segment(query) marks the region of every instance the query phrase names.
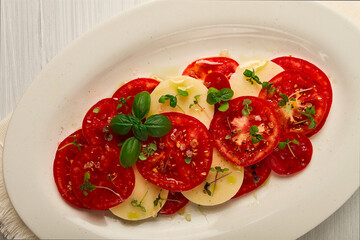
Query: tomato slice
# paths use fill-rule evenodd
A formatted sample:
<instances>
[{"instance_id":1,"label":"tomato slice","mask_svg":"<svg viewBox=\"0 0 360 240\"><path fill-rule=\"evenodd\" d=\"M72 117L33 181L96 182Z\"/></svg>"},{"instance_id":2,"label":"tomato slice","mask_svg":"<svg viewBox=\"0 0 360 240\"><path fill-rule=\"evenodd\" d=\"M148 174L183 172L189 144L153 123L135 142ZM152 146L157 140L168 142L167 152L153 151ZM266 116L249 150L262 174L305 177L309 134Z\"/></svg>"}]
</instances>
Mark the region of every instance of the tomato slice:
<instances>
[{"instance_id":1,"label":"tomato slice","mask_svg":"<svg viewBox=\"0 0 360 240\"><path fill-rule=\"evenodd\" d=\"M109 126L112 118L118 113L116 108L118 105L118 101L114 99L110 98L105 98L96 103L94 106L92 106L86 114L83 120L82 127L84 136L90 145L105 144L113 144L115 147L120 142L128 138L132 134L122 135L114 134Z\"/></svg>"},{"instance_id":2,"label":"tomato slice","mask_svg":"<svg viewBox=\"0 0 360 240\"><path fill-rule=\"evenodd\" d=\"M264 160L252 165L244 168L244 178L242 186L233 198L236 198L253 191L259 187L269 178L271 171L270 167L268 166Z\"/></svg>"},{"instance_id":3,"label":"tomato slice","mask_svg":"<svg viewBox=\"0 0 360 240\"><path fill-rule=\"evenodd\" d=\"M303 59L287 56L279 57L271 60L282 67L286 70L296 70L302 72L307 75L310 79L318 84L323 87L322 92L325 98L326 104L327 106L324 114L323 121L319 123L315 130L311 133L306 136L310 136L318 132L323 126L326 120L330 110L332 103L332 94L333 96L331 84L328 77L326 75L322 70L313 64Z\"/></svg>"},{"instance_id":4,"label":"tomato slice","mask_svg":"<svg viewBox=\"0 0 360 240\"><path fill-rule=\"evenodd\" d=\"M56 152L55 158L53 166L53 173L56 184L59 192L63 199L73 206L81 208L86 208L76 197L73 191L72 183L70 179L70 167L74 160L77 154L84 150L88 145L84 137L83 138L82 130L80 129L71 134L60 143Z\"/></svg>"},{"instance_id":5,"label":"tomato slice","mask_svg":"<svg viewBox=\"0 0 360 240\"><path fill-rule=\"evenodd\" d=\"M165 189L173 191L185 191L191 189L200 184L204 181L210 169L212 159L213 147L211 137L205 125L193 117L183 114L174 112L162 113L169 118L173 126L169 133L163 137L157 138L149 137L147 141L143 143L142 150L144 153L146 148L151 143L157 144L156 150L152 155L148 155L145 161L138 160L136 164L140 174L151 183Z\"/></svg>"},{"instance_id":6,"label":"tomato slice","mask_svg":"<svg viewBox=\"0 0 360 240\"><path fill-rule=\"evenodd\" d=\"M258 96L272 103L277 112L282 128L284 132L294 132L306 134L308 136L313 135L321 123L324 119L327 108L327 103L323 92L323 88L315 82L308 79L306 75L298 71L292 70L285 70L277 75L269 81L276 89L276 93L262 88ZM289 100L284 106L279 106L279 102L284 100L281 94L285 94ZM315 113L310 115L306 115L306 108L315 107ZM311 125L312 123L311 117L315 122L315 127Z\"/></svg>"},{"instance_id":7,"label":"tomato slice","mask_svg":"<svg viewBox=\"0 0 360 240\"><path fill-rule=\"evenodd\" d=\"M279 140L280 130L280 125L276 113L270 103L260 98L249 96L243 96L229 101L229 109L224 112L216 112L210 126L210 131L214 139L215 146L224 158L237 165L242 166L247 166L252 165L260 161L272 152L277 145ZM247 116L242 114L245 107L244 100L251 101L251 103L247 106L253 108ZM258 130L258 132L254 134L254 130Z\"/></svg>"},{"instance_id":8,"label":"tomato slice","mask_svg":"<svg viewBox=\"0 0 360 240\"><path fill-rule=\"evenodd\" d=\"M170 215L175 213L185 206L189 201L188 199L183 196L180 192L177 192L169 191L169 193L166 201L164 205L159 212L159 214L166 215Z\"/></svg>"},{"instance_id":9,"label":"tomato slice","mask_svg":"<svg viewBox=\"0 0 360 240\"><path fill-rule=\"evenodd\" d=\"M264 159L269 167L276 173L280 175L290 175L298 172L302 170L310 163L312 155L313 150L311 142L305 135L291 132L288 132L281 135L280 140L281 143L285 143L289 141L281 150L278 146L269 156Z\"/></svg>"},{"instance_id":10,"label":"tomato slice","mask_svg":"<svg viewBox=\"0 0 360 240\"><path fill-rule=\"evenodd\" d=\"M122 86L113 94L112 98L113 98L119 101L117 106L118 110L118 113L121 113L128 114L132 112L132 103L134 99L135 95L143 91L148 91L150 94L159 83L160 82L156 80L151 78L139 78L131 81L130 81Z\"/></svg>"},{"instance_id":11,"label":"tomato slice","mask_svg":"<svg viewBox=\"0 0 360 240\"><path fill-rule=\"evenodd\" d=\"M76 196L82 204L90 209L103 210L116 206L126 200L131 194L134 188L135 181L135 177L133 168L125 168L120 165L119 160L119 149L111 145L106 144L104 145L95 145L87 147L77 155L74 162L71 166L70 176L74 192ZM80 188L86 184L92 185L85 189L86 190ZM89 179L85 179L86 174L88 174ZM88 190L93 186L94 190Z\"/></svg>"},{"instance_id":12,"label":"tomato slice","mask_svg":"<svg viewBox=\"0 0 360 240\"><path fill-rule=\"evenodd\" d=\"M224 75L229 79L232 74L236 71L236 69L239 65L236 61L230 58L224 57L210 57L208 58L202 58L195 61L188 65L184 71L183 71L182 75L186 75L197 79L205 80L206 77L209 73L216 72L222 73Z\"/></svg>"},{"instance_id":13,"label":"tomato slice","mask_svg":"<svg viewBox=\"0 0 360 240\"><path fill-rule=\"evenodd\" d=\"M228 79L224 74L217 72L214 72L210 73L206 76L204 81L204 85L208 88L212 87L217 89L220 90L224 88L228 88L231 89L231 87Z\"/></svg>"}]
</instances>

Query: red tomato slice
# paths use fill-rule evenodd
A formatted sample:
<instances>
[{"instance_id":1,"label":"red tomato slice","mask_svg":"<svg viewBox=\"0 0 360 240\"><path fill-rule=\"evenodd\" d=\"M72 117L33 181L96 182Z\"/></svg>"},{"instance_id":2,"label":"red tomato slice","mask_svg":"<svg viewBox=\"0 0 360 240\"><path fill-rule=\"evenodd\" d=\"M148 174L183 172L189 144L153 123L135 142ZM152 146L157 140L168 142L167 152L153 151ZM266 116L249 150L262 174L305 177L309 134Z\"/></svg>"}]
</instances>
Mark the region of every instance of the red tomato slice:
<instances>
[{"instance_id":1,"label":"red tomato slice","mask_svg":"<svg viewBox=\"0 0 360 240\"><path fill-rule=\"evenodd\" d=\"M131 194L133 190L135 182L135 176L132 168L125 168L120 165L119 158L120 150L117 148L107 144L103 145L89 146L77 155L74 162L71 166L70 175L74 193L81 203L90 209L103 210L116 206L126 200ZM87 172L89 175L88 183L96 187L91 191L85 188L85 191L79 188L86 182L84 178Z\"/></svg>"},{"instance_id":2,"label":"red tomato slice","mask_svg":"<svg viewBox=\"0 0 360 240\"><path fill-rule=\"evenodd\" d=\"M157 149L153 155L149 155L145 161L138 160L136 164L140 174L148 181L162 188L173 191L184 191L189 190L202 183L205 179L210 169L212 158L213 147L211 137L205 125L198 120L190 116L180 113L171 112L162 114L169 118L172 123L173 127L167 135L159 138L154 138L150 137L143 145L142 152L151 143L156 143ZM185 162L189 156L189 163Z\"/></svg>"},{"instance_id":3,"label":"red tomato slice","mask_svg":"<svg viewBox=\"0 0 360 240\"><path fill-rule=\"evenodd\" d=\"M270 176L271 170L265 161L261 161L255 164L244 168L244 178L242 186L233 198L236 198L241 196L247 193L251 192L261 186L268 178Z\"/></svg>"},{"instance_id":4,"label":"red tomato slice","mask_svg":"<svg viewBox=\"0 0 360 240\"><path fill-rule=\"evenodd\" d=\"M199 59L195 61L188 65L186 69L183 71L182 75L186 75L197 79L205 80L205 77L210 73L214 72L218 72L223 74L229 79L231 75L235 72L239 64L234 60L230 58L224 57L208 57L210 58L205 58Z\"/></svg>"},{"instance_id":5,"label":"red tomato slice","mask_svg":"<svg viewBox=\"0 0 360 240\"><path fill-rule=\"evenodd\" d=\"M289 132L281 135L280 142L285 143L288 138L289 142L283 149L277 148L264 160L271 169L276 173L280 175L290 175L298 172L304 169L308 165L311 160L313 150L311 142L307 137L302 134ZM297 144L291 141L297 140Z\"/></svg>"},{"instance_id":6,"label":"red tomato slice","mask_svg":"<svg viewBox=\"0 0 360 240\"><path fill-rule=\"evenodd\" d=\"M326 100L327 107L324 114L323 121L319 123L315 131L310 134L307 134L307 136L311 136L320 130L323 126L326 120L330 110L332 103L332 88L329 79L323 71L313 64L303 59L287 56L276 58L271 60L282 67L286 70L290 69L299 71L304 73L313 81L314 81L323 87L323 93Z\"/></svg>"},{"instance_id":7,"label":"red tomato slice","mask_svg":"<svg viewBox=\"0 0 360 240\"><path fill-rule=\"evenodd\" d=\"M159 214L166 215L170 215L175 213L185 206L189 201L188 199L183 196L180 192L177 192L169 191L169 193L166 201L164 206L163 206L159 212Z\"/></svg>"},{"instance_id":8,"label":"red tomato slice","mask_svg":"<svg viewBox=\"0 0 360 240\"><path fill-rule=\"evenodd\" d=\"M243 96L229 101L229 109L224 112L216 112L210 126L210 131L213 135L215 146L224 158L235 164L241 166L247 166L252 165L260 161L272 152L279 142L280 128L276 113L270 103L260 98L249 96ZM245 106L243 103L246 98L252 102L248 106L252 108L248 116L243 116L242 111ZM250 133L250 129L257 127L259 132L252 135ZM259 143L255 143L256 139L258 139ZM256 135L257 134L261 135L261 137Z\"/></svg>"},{"instance_id":9,"label":"red tomato slice","mask_svg":"<svg viewBox=\"0 0 360 240\"><path fill-rule=\"evenodd\" d=\"M150 94L159 83L157 80L149 78L139 78L131 81L127 83L122 86L113 94L112 98L119 100L117 108L118 108L118 113L121 113L128 114L132 112L132 103L134 99L135 95L143 91L148 91Z\"/></svg>"},{"instance_id":10,"label":"red tomato slice","mask_svg":"<svg viewBox=\"0 0 360 240\"><path fill-rule=\"evenodd\" d=\"M210 73L206 76L204 81L204 85L208 88L212 87L217 89L220 90L224 88L228 88L231 89L231 87L229 81L225 75L221 73L217 72L213 72L211 73Z\"/></svg>"},{"instance_id":11,"label":"red tomato slice","mask_svg":"<svg viewBox=\"0 0 360 240\"><path fill-rule=\"evenodd\" d=\"M306 134L308 136L313 135L323 120L327 109L327 103L323 92L323 88L315 82L307 78L307 76L300 72L292 70L285 70L277 75L269 81L276 89L276 93L263 89L259 92L259 97L267 100L272 103L278 114L279 120L284 132L294 132ZM316 121L316 126L312 128L310 118L304 114L307 108L312 106L315 108L315 114L311 116ZM289 99L287 105L283 106L278 106L279 101L282 101L283 97L279 94L285 94ZM296 100L292 102L291 98L295 98Z\"/></svg>"},{"instance_id":12,"label":"red tomato slice","mask_svg":"<svg viewBox=\"0 0 360 240\"><path fill-rule=\"evenodd\" d=\"M109 126L112 118L118 113L116 108L118 105L118 101L114 99L110 98L105 98L96 103L94 106L92 106L85 116L83 120L82 127L84 136L90 145L105 144L109 143L117 146L118 143L128 138L132 134L122 135L114 134Z\"/></svg>"},{"instance_id":13,"label":"red tomato slice","mask_svg":"<svg viewBox=\"0 0 360 240\"><path fill-rule=\"evenodd\" d=\"M86 208L76 197L73 191L73 187L70 178L70 168L77 154L84 150L88 145L85 139L82 134L82 130L78 130L70 135L61 142L58 147L55 158L53 168L53 173L56 184L59 192L64 200L65 200L70 204L76 207L82 208Z\"/></svg>"}]
</instances>

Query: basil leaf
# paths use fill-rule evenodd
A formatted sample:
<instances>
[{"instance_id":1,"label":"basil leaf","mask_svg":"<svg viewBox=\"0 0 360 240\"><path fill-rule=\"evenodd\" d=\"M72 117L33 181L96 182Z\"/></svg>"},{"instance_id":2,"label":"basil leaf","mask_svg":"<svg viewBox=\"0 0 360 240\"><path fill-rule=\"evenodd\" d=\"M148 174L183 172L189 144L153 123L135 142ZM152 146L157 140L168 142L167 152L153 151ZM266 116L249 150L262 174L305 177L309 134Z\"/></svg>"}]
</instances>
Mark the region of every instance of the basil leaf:
<instances>
[{"instance_id":1,"label":"basil leaf","mask_svg":"<svg viewBox=\"0 0 360 240\"><path fill-rule=\"evenodd\" d=\"M219 111L223 112L229 109L229 103L228 102L224 102L223 105L222 103L218 109Z\"/></svg>"},{"instance_id":2,"label":"basil leaf","mask_svg":"<svg viewBox=\"0 0 360 240\"><path fill-rule=\"evenodd\" d=\"M224 88L220 90L220 92L221 100L225 101L229 101L233 96L234 94L233 90L232 90L228 88Z\"/></svg>"},{"instance_id":3,"label":"basil leaf","mask_svg":"<svg viewBox=\"0 0 360 240\"><path fill-rule=\"evenodd\" d=\"M119 156L120 164L124 167L129 167L136 163L136 162L139 157L141 150L141 144L139 140L134 137L131 137L126 140L123 145L120 152L120 158Z\"/></svg>"},{"instance_id":4,"label":"basil leaf","mask_svg":"<svg viewBox=\"0 0 360 240\"><path fill-rule=\"evenodd\" d=\"M146 126L147 132L150 136L155 137L160 137L165 135L172 129L172 125L171 122L168 117L164 116L165 115L155 114L157 115L152 115L145 121L144 125Z\"/></svg>"},{"instance_id":5,"label":"basil leaf","mask_svg":"<svg viewBox=\"0 0 360 240\"><path fill-rule=\"evenodd\" d=\"M130 130L133 124L128 116L124 114L119 114L115 116L114 116L111 121L110 123L110 127L113 132L117 134L123 135L127 134Z\"/></svg>"},{"instance_id":6,"label":"basil leaf","mask_svg":"<svg viewBox=\"0 0 360 240\"><path fill-rule=\"evenodd\" d=\"M146 126L144 126L144 125L140 123L141 124L137 124L133 126L133 130L134 136L138 139L142 141L146 141L148 137L148 134Z\"/></svg>"},{"instance_id":7,"label":"basil leaf","mask_svg":"<svg viewBox=\"0 0 360 240\"><path fill-rule=\"evenodd\" d=\"M137 94L134 99L132 106L132 114L136 117L141 120L144 118L145 118L149 111L150 107L151 98L149 92L145 91L142 92Z\"/></svg>"}]
</instances>

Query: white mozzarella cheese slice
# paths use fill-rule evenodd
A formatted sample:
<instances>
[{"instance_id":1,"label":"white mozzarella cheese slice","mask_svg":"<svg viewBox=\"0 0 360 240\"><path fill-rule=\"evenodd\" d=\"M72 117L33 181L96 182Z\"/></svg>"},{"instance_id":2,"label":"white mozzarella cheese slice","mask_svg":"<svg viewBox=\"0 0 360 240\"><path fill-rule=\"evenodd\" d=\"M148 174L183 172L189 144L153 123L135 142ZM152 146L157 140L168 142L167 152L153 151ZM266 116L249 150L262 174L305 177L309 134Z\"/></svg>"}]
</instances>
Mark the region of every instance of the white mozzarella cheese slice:
<instances>
[{"instance_id":1,"label":"white mozzarella cheese slice","mask_svg":"<svg viewBox=\"0 0 360 240\"><path fill-rule=\"evenodd\" d=\"M138 171L134 165L135 179L135 186L133 191L129 198L124 202L110 209L113 214L123 219L128 220L140 220L145 219L151 217L156 217L158 212L165 203L168 193L168 191L160 188L150 183L143 178ZM159 199L157 205L153 202L157 199Z\"/></svg>"},{"instance_id":2,"label":"white mozzarella cheese slice","mask_svg":"<svg viewBox=\"0 0 360 240\"><path fill-rule=\"evenodd\" d=\"M151 104L149 114L148 116L165 112L178 112L187 114L192 116L196 118L200 121L208 128L213 117L214 113L214 106L210 105L206 102L207 94L208 89L203 85L202 81L186 76L177 77L162 81L153 91L151 94ZM165 103L159 103L159 99L161 96L169 94L174 96L178 94L177 89L183 90L188 92L188 96L177 95L177 106L174 108L169 105L169 100L166 100ZM198 100L198 104L195 104L194 103L195 96L199 95ZM191 104L193 104L190 109Z\"/></svg>"},{"instance_id":3,"label":"white mozzarella cheese slice","mask_svg":"<svg viewBox=\"0 0 360 240\"><path fill-rule=\"evenodd\" d=\"M270 61L260 60L255 60L242 65L237 68L235 73L231 77L229 80L231 87L234 92L233 99L242 96L255 96L257 97L262 87L258 83L254 82L253 84L249 81L247 79L243 74L246 69L248 69L252 71L255 70L255 74L259 77L260 82L267 82L271 80L275 76L281 72L284 71L282 67Z\"/></svg>"},{"instance_id":4,"label":"white mozzarella cheese slice","mask_svg":"<svg viewBox=\"0 0 360 240\"><path fill-rule=\"evenodd\" d=\"M192 202L200 205L207 206L217 205L225 202L229 200L237 193L241 186L243 181L244 175L244 168L233 164L225 160L215 148L214 149L212 167L214 171L210 171L205 181L201 184L193 189L181 193ZM217 172L216 167L219 167L225 171L221 172ZM206 189L209 191L205 191L205 185L209 185ZM217 179L215 182L215 178Z\"/></svg>"}]
</instances>

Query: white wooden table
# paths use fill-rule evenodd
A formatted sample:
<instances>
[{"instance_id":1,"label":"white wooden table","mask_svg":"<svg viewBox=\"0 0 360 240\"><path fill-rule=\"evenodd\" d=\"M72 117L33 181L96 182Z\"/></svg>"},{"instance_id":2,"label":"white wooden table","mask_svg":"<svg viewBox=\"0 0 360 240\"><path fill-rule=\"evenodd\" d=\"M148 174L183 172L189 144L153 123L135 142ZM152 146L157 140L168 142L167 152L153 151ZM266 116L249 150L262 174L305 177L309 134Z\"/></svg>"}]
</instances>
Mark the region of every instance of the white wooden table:
<instances>
[{"instance_id":1,"label":"white wooden table","mask_svg":"<svg viewBox=\"0 0 360 240\"><path fill-rule=\"evenodd\" d=\"M150 0L24 0L1 0L1 33L0 98L0 120L12 112L24 92L31 82L46 64L67 45L73 40L107 18ZM304 240L337 240L341 239L354 240L359 240L359 199L360 193L358 189L355 194L337 211L322 223L299 239ZM332 2L328 4L336 10L349 16L354 21L360 23L360 2L352 2L342 3ZM1 233L0 238L4 238Z\"/></svg>"}]
</instances>

